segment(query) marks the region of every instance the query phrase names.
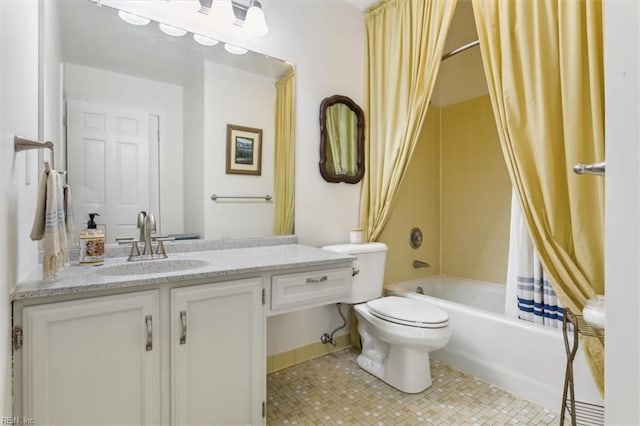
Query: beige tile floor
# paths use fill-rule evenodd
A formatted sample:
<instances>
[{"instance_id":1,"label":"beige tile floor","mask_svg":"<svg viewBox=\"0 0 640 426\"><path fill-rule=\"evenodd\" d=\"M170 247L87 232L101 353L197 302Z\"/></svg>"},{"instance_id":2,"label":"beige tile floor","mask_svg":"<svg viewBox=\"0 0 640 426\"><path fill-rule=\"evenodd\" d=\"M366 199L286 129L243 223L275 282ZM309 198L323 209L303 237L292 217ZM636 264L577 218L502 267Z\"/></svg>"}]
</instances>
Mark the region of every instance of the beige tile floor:
<instances>
[{"instance_id":1,"label":"beige tile floor","mask_svg":"<svg viewBox=\"0 0 640 426\"><path fill-rule=\"evenodd\" d=\"M269 374L267 384L268 388L267 421L268 425L325 425L407 425L422 424L445 425L496 425L509 424L546 425L558 423L558 416L552 412L436 361L431 361L433 386L425 392L412 395L402 393L360 369L354 361L358 353L350 349L340 351Z\"/></svg>"}]
</instances>

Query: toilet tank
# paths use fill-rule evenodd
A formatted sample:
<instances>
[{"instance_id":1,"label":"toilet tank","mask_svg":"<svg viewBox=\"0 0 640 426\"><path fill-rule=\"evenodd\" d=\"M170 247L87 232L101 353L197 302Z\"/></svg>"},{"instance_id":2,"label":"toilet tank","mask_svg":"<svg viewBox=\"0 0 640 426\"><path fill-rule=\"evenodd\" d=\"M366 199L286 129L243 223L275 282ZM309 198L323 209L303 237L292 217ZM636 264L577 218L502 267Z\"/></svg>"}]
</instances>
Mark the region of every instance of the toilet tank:
<instances>
[{"instance_id":1,"label":"toilet tank","mask_svg":"<svg viewBox=\"0 0 640 426\"><path fill-rule=\"evenodd\" d=\"M384 243L372 242L373 243L353 244L341 244L324 246L322 249L356 257L353 263L353 268L359 271L353 278L351 299L342 302L352 304L361 303L381 297L383 289L383 282L387 247Z\"/></svg>"}]
</instances>

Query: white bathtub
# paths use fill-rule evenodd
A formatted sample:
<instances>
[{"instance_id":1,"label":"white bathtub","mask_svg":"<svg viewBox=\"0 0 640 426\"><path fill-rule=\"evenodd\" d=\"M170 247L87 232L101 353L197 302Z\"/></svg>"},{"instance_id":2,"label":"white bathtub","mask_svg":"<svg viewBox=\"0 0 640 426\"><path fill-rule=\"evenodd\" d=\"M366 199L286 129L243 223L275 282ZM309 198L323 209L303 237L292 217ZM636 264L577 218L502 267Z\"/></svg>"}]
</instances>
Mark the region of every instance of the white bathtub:
<instances>
[{"instance_id":1,"label":"white bathtub","mask_svg":"<svg viewBox=\"0 0 640 426\"><path fill-rule=\"evenodd\" d=\"M504 316L505 296L505 286L446 276L433 276L428 278L398 283L387 287L386 294L426 300L448 312L452 336L446 348L431 353L431 357L556 412L560 412L566 359L561 329L551 329L514 318L510 319ZM601 405L603 401L594 384L580 347L574 363L574 378L576 389L576 399ZM424 290L424 295L416 293L418 286Z\"/></svg>"}]
</instances>

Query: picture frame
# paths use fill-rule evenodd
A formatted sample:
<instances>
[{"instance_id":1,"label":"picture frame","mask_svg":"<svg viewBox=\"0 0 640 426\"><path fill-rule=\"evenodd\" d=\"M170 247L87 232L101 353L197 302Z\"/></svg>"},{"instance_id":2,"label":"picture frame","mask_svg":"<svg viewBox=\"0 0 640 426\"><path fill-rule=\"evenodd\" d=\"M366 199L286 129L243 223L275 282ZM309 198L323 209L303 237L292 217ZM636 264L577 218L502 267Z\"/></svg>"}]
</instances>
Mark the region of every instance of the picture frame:
<instances>
[{"instance_id":1,"label":"picture frame","mask_svg":"<svg viewBox=\"0 0 640 426\"><path fill-rule=\"evenodd\" d=\"M262 129L253 128L237 125L227 124L226 174L261 175L262 139Z\"/></svg>"}]
</instances>

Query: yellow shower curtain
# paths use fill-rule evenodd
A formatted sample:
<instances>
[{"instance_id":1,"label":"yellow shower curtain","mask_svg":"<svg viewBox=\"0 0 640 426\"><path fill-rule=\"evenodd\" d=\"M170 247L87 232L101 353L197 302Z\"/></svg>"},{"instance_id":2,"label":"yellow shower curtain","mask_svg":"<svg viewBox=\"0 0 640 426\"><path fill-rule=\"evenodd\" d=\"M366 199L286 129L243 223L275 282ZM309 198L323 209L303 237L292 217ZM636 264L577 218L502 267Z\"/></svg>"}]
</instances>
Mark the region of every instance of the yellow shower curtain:
<instances>
[{"instance_id":1,"label":"yellow shower curtain","mask_svg":"<svg viewBox=\"0 0 640 426\"><path fill-rule=\"evenodd\" d=\"M498 0L472 0L484 66L503 151L512 182L516 191L535 246L563 306L579 314L587 299L594 295L604 293L604 183L601 177L573 175L572 166L579 162L590 163L604 160L604 129L603 3L595 0L568 1L548 0L526 1ZM604 349L602 340L584 337L582 343L598 387L604 391Z\"/></svg>"},{"instance_id":2,"label":"yellow shower curtain","mask_svg":"<svg viewBox=\"0 0 640 426\"><path fill-rule=\"evenodd\" d=\"M366 37L365 42L365 72L364 107L366 128L365 147L365 168L360 201L360 224L365 228L367 241L374 241L379 237L387 222L425 119L429 102L439 69L445 41L457 0L383 0L365 14Z\"/></svg>"},{"instance_id":3,"label":"yellow shower curtain","mask_svg":"<svg viewBox=\"0 0 640 426\"><path fill-rule=\"evenodd\" d=\"M278 235L285 235L294 233L294 185L295 173L294 162L295 158L294 133L295 120L294 116L295 94L295 73L293 69L276 82L275 118L274 181L275 215L274 232Z\"/></svg>"}]
</instances>

